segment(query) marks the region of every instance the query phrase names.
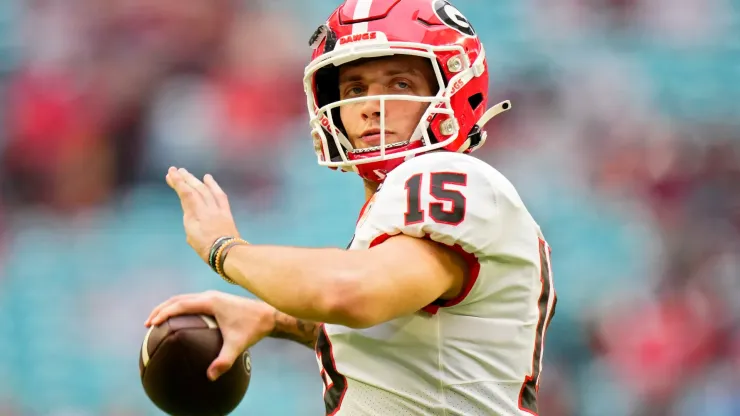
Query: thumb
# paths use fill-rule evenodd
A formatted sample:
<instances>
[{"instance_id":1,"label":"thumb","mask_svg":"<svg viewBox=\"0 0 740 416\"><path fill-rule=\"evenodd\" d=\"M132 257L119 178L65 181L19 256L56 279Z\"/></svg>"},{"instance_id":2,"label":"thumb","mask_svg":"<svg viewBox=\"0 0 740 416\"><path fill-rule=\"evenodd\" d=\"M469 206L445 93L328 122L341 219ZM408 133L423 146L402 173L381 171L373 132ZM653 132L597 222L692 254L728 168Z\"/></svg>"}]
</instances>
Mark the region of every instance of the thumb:
<instances>
[{"instance_id":1,"label":"thumb","mask_svg":"<svg viewBox=\"0 0 740 416\"><path fill-rule=\"evenodd\" d=\"M210 380L214 381L230 369L241 353L240 349L232 343L225 342L218 356L211 364L208 369L207 375Z\"/></svg>"}]
</instances>

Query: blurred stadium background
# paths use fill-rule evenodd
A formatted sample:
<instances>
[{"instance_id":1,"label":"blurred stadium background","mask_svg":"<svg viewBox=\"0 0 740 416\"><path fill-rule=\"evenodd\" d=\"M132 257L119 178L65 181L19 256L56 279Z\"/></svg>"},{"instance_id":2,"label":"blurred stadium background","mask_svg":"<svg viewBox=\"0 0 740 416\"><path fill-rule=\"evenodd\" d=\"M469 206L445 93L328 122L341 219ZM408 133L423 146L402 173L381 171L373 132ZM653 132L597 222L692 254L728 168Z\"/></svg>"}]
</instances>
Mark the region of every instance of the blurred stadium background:
<instances>
[{"instance_id":1,"label":"blurred stadium background","mask_svg":"<svg viewBox=\"0 0 740 416\"><path fill-rule=\"evenodd\" d=\"M139 384L137 356L146 315L156 303L175 293L213 289L242 293L217 279L184 242L179 202L163 182L167 166L177 164L199 174L213 172L230 194L243 235L254 242L314 246L346 246L363 198L360 179L316 166L308 131L301 76L309 55L307 39L340 0L1 0L0 13L0 416L157 415ZM491 105L509 97L515 109L491 123L489 143L479 154L514 181L551 242L560 303L548 335L541 394L542 416L740 415L740 123L740 0L457 0L456 5L473 21L487 48L492 76ZM269 340L253 349L255 373L249 393L236 415L323 415L315 357L302 347Z\"/></svg>"}]
</instances>

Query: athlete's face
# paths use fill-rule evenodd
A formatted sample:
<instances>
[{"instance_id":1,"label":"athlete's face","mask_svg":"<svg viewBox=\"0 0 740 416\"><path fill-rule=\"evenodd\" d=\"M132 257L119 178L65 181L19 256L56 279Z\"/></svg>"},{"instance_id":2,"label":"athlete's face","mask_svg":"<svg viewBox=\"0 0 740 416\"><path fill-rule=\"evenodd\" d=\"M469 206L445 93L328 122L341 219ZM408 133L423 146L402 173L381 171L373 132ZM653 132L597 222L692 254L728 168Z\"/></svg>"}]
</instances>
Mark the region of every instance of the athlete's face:
<instances>
[{"instance_id":1,"label":"athlete's face","mask_svg":"<svg viewBox=\"0 0 740 416\"><path fill-rule=\"evenodd\" d=\"M339 89L340 99L393 94L401 95L430 96L438 90L431 85L438 85L430 61L426 58L412 56L398 55L384 58L363 61L357 64L347 64L340 67L339 80ZM355 149L366 148L380 145L380 100L369 100L340 106L340 116L348 137ZM384 112L385 122L385 144L392 144L408 140L416 128L429 103L400 100L386 100Z\"/></svg>"}]
</instances>

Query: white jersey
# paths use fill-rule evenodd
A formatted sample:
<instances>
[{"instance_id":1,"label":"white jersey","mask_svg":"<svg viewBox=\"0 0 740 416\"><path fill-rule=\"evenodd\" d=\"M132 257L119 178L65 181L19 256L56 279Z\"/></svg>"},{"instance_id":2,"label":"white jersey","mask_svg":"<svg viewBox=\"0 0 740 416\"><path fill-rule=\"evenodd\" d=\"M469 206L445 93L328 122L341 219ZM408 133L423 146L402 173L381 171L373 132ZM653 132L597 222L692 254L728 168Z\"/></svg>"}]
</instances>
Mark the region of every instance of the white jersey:
<instances>
[{"instance_id":1,"label":"white jersey","mask_svg":"<svg viewBox=\"0 0 740 416\"><path fill-rule=\"evenodd\" d=\"M538 226L526 209L512 184L491 166L473 157L459 153L437 152L411 158L389 173L381 188L363 209L350 249L367 249L401 233L420 238L428 238L457 250L469 261L470 277L461 295L453 300L437 302L410 316L403 317L366 329L353 329L338 325L323 325L316 347L323 382L327 415L419 415L474 416L538 414L536 396L546 329L554 313L556 298L550 271L549 249Z\"/></svg>"}]
</instances>

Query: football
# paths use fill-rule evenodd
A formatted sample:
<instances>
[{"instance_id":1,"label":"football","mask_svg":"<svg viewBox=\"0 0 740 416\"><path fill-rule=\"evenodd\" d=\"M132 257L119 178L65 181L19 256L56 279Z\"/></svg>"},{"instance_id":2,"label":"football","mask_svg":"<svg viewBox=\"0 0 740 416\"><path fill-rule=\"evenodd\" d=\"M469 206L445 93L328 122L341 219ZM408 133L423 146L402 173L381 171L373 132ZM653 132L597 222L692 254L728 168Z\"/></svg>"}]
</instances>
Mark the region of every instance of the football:
<instances>
[{"instance_id":1,"label":"football","mask_svg":"<svg viewBox=\"0 0 740 416\"><path fill-rule=\"evenodd\" d=\"M162 411L173 416L221 416L229 414L238 406L245 394L251 378L251 360L248 350L244 352L230 370L215 381L208 380L207 369L217 357L224 342L215 318L204 315L186 315L172 318L158 326L150 327L144 338L139 356L139 366L142 385L149 399Z\"/></svg>"}]
</instances>

